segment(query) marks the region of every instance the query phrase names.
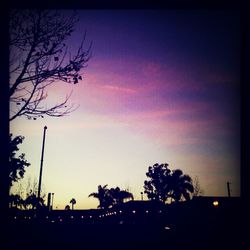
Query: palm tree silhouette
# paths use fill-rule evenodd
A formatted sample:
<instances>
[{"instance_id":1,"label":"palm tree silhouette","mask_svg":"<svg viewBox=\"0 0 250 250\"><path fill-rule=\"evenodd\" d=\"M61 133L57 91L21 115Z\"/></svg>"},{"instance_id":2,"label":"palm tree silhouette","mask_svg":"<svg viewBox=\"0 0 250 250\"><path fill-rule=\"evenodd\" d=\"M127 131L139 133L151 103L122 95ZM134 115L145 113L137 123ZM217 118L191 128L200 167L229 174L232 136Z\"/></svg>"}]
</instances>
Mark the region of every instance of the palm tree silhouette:
<instances>
[{"instance_id":1,"label":"palm tree silhouette","mask_svg":"<svg viewBox=\"0 0 250 250\"><path fill-rule=\"evenodd\" d=\"M176 202L180 201L184 196L185 200L190 200L190 194L194 192L194 188L193 186L191 177L189 175L183 174L182 170L178 169L175 170L174 169L170 179L171 181L170 185L171 195L170 195Z\"/></svg>"},{"instance_id":2,"label":"palm tree silhouette","mask_svg":"<svg viewBox=\"0 0 250 250\"><path fill-rule=\"evenodd\" d=\"M66 205L65 208L65 210L70 210L70 206L68 205Z\"/></svg>"},{"instance_id":3,"label":"palm tree silhouette","mask_svg":"<svg viewBox=\"0 0 250 250\"><path fill-rule=\"evenodd\" d=\"M98 192L89 194L89 197L93 197L98 199L99 201L99 203L98 208L105 209L109 208L112 204L113 203L113 199L110 194L109 189L106 187L108 186L107 184L102 187L100 184L98 187Z\"/></svg>"},{"instance_id":4,"label":"palm tree silhouette","mask_svg":"<svg viewBox=\"0 0 250 250\"><path fill-rule=\"evenodd\" d=\"M125 201L123 200L130 199L134 200L133 194L125 190L121 190L120 193L120 198L122 203Z\"/></svg>"},{"instance_id":5,"label":"palm tree silhouette","mask_svg":"<svg viewBox=\"0 0 250 250\"><path fill-rule=\"evenodd\" d=\"M73 197L70 201L70 202L72 205L72 211L74 208L75 203L76 205L76 201Z\"/></svg>"},{"instance_id":6,"label":"palm tree silhouette","mask_svg":"<svg viewBox=\"0 0 250 250\"><path fill-rule=\"evenodd\" d=\"M129 192L125 190L122 190L118 187L114 188L111 188L109 192L113 199L113 204L117 204L118 205L124 202L125 199L133 199L133 197L132 193Z\"/></svg>"}]
</instances>

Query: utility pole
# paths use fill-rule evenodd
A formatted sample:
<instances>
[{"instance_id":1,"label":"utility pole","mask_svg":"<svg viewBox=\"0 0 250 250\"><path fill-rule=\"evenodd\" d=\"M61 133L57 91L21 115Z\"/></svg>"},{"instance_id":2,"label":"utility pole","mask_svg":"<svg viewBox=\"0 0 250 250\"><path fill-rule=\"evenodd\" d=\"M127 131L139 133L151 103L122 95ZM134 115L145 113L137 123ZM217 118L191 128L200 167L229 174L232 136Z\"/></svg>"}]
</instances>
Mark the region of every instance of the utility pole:
<instances>
[{"instance_id":1,"label":"utility pole","mask_svg":"<svg viewBox=\"0 0 250 250\"><path fill-rule=\"evenodd\" d=\"M48 193L48 197L47 204L48 211L52 210L51 209L51 204L50 206L51 202L51 193Z\"/></svg>"},{"instance_id":2,"label":"utility pole","mask_svg":"<svg viewBox=\"0 0 250 250\"><path fill-rule=\"evenodd\" d=\"M229 192L231 192L230 187L230 182L227 182L227 185L228 197L231 197L231 193Z\"/></svg>"},{"instance_id":3,"label":"utility pole","mask_svg":"<svg viewBox=\"0 0 250 250\"><path fill-rule=\"evenodd\" d=\"M46 134L47 126L44 126L43 138L42 149L41 159L40 170L39 180L38 191L37 205L37 209L38 208L40 204L39 205L41 190L42 175L43 163L44 152L45 138Z\"/></svg>"},{"instance_id":4,"label":"utility pole","mask_svg":"<svg viewBox=\"0 0 250 250\"><path fill-rule=\"evenodd\" d=\"M141 199L143 202L143 192L141 192Z\"/></svg>"}]
</instances>

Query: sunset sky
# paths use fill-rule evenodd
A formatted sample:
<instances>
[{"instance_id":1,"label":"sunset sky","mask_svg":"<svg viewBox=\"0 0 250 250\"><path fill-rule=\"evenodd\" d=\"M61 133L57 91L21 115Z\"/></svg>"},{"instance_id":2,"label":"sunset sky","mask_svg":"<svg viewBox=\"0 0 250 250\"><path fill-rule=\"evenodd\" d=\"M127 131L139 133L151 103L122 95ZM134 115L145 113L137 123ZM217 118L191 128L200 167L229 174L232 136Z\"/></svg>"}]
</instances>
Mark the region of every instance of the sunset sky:
<instances>
[{"instance_id":1,"label":"sunset sky","mask_svg":"<svg viewBox=\"0 0 250 250\"><path fill-rule=\"evenodd\" d=\"M72 197L76 199L75 209L96 208L98 204L97 199L87 197L92 192L97 191L97 186L106 184L110 187L128 188L139 200L148 167L156 163L168 163L171 169L179 168L192 177L198 177L206 196L227 196L226 181L231 182L232 196L240 196L240 25L238 12L138 10L78 10L80 20L68 44L71 51L76 49L85 30L87 31L86 49L93 40L92 56L87 68L83 69L83 80L75 86L60 82L56 83L48 92L48 102L58 103L65 98L66 94L73 90L70 102L80 107L74 112L61 118L53 118L49 117L35 121L20 117L10 123L10 130L15 135L24 135L25 139L20 151L25 153L27 160L31 163L21 183L25 187L28 178L38 179L41 154L43 127L47 125L47 131L44 160L43 183L46 193L54 192L54 207L63 209Z\"/></svg>"}]
</instances>

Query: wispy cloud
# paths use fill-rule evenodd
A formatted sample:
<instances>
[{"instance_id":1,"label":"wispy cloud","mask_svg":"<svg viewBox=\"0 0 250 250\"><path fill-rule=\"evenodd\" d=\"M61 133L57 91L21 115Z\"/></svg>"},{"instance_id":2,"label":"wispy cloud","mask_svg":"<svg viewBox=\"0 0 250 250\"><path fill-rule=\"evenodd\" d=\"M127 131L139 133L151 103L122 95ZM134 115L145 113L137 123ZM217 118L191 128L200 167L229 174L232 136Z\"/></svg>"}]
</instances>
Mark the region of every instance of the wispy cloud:
<instances>
[{"instance_id":1,"label":"wispy cloud","mask_svg":"<svg viewBox=\"0 0 250 250\"><path fill-rule=\"evenodd\" d=\"M131 88L125 87L121 87L113 85L105 85L100 87L111 91L127 94L133 94L139 92L136 90Z\"/></svg>"},{"instance_id":2,"label":"wispy cloud","mask_svg":"<svg viewBox=\"0 0 250 250\"><path fill-rule=\"evenodd\" d=\"M86 73L86 78L76 87L77 89L73 94L73 102L82 104L79 113L85 117L93 117L88 121L80 122L72 126L93 128L103 126L107 128L112 127L111 124L119 126L125 126L137 133L141 133L152 138L172 144L191 143L206 143L217 134L231 133L233 125L230 122L232 114L229 112L224 112L224 108L220 103L224 96L220 93L214 97L214 94L218 92L218 85L223 90L232 79L229 75L199 66L189 65L184 66L182 65L177 66L164 64L148 61L115 59L110 57L104 60L98 59L92 64L92 68L88 69ZM207 90L213 90L212 94Z\"/></svg>"}]
</instances>

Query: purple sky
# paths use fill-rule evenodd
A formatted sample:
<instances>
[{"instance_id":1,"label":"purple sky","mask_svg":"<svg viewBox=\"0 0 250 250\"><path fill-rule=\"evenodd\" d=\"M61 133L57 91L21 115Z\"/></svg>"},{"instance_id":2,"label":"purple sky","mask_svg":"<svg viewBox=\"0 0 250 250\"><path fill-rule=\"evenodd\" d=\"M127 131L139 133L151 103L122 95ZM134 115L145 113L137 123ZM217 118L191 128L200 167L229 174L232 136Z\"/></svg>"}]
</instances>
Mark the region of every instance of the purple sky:
<instances>
[{"instance_id":1,"label":"purple sky","mask_svg":"<svg viewBox=\"0 0 250 250\"><path fill-rule=\"evenodd\" d=\"M84 30L88 31L86 45L93 40L93 55L84 73L84 80L74 87L65 84L49 93L51 100L58 100L64 97L66 92L73 88L71 103L79 104L80 108L68 117L38 121L30 125L22 119L13 123L12 128L17 134L23 124L25 139L33 142L40 151L39 141L35 134L40 133L44 123L48 126L48 145L54 154L47 149L48 178L44 180L47 191L56 192L58 199L58 207L63 207L72 196L78 200L76 207L82 208L95 207L96 203L86 196L91 192L96 191L99 184L117 185L125 188L129 187L139 199L148 166L157 163L170 163L170 169L180 168L193 177L198 176L206 195L226 195L226 181L232 182L232 195L240 195L240 80L240 49L239 16L236 12L168 11L122 11L92 10L90 11L79 11L80 21L69 44L73 51L77 46ZM52 178L58 173L52 166L60 165L62 183L66 176L72 175L70 188L64 190L59 182ZM55 157L54 142L63 157ZM34 165L38 165L40 154L32 158ZM75 163L69 168L66 164L73 158ZM68 148L59 143L63 140L70 144ZM38 172L37 168L29 173L36 176ZM25 147L28 159L28 141Z\"/></svg>"}]
</instances>

